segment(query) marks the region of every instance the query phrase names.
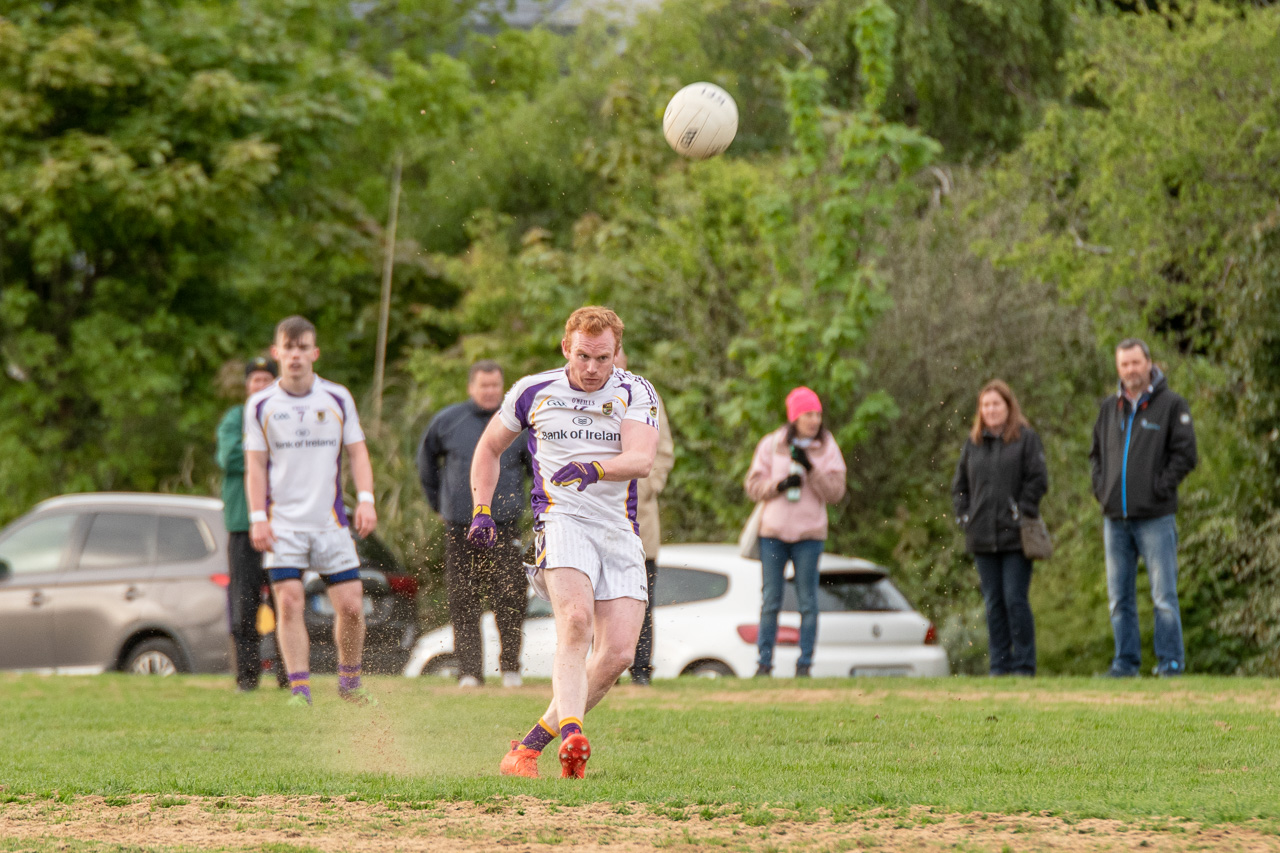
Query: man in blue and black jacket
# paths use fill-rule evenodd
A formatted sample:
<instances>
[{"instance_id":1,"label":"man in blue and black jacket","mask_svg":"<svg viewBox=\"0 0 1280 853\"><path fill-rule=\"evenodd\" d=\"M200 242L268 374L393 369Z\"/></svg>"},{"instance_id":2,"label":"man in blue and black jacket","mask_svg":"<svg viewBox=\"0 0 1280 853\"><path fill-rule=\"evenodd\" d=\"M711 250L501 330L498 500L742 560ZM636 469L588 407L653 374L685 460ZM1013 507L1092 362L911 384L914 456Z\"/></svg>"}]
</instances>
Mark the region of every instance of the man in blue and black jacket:
<instances>
[{"instance_id":1,"label":"man in blue and black jacket","mask_svg":"<svg viewBox=\"0 0 1280 853\"><path fill-rule=\"evenodd\" d=\"M527 481L530 475L531 459L525 435L511 445L501 458L501 471L492 504L492 516L497 525L497 545L491 549L478 549L467 540L467 531L472 519L471 462L480 436L503 400L504 384L502 368L494 361L484 359L471 365L467 386L468 400L444 408L433 418L420 442L416 460L424 493L433 510L440 514L445 524L445 572L448 606L453 629L460 686L474 687L484 683L483 644L481 622L486 594L495 616L501 647L499 661L504 687L521 684L520 663L523 624L527 602L528 579L522 562L521 515L528 502Z\"/></svg>"},{"instance_id":2,"label":"man in blue and black jacket","mask_svg":"<svg viewBox=\"0 0 1280 853\"><path fill-rule=\"evenodd\" d=\"M1110 613L1115 642L1115 656L1107 675L1115 678L1139 675L1141 653L1136 600L1137 559L1141 555L1147 567L1155 613L1154 648L1157 660L1155 672L1161 676L1181 675L1186 667L1177 590L1177 534L1175 521L1178 485L1197 464L1196 438L1187 401L1167 387L1166 376L1153 364L1147 344L1138 338L1125 338L1116 347L1116 363L1120 381L1118 393L1103 400L1094 429L1090 454L1093 493L1103 508L1107 579Z\"/></svg>"}]
</instances>

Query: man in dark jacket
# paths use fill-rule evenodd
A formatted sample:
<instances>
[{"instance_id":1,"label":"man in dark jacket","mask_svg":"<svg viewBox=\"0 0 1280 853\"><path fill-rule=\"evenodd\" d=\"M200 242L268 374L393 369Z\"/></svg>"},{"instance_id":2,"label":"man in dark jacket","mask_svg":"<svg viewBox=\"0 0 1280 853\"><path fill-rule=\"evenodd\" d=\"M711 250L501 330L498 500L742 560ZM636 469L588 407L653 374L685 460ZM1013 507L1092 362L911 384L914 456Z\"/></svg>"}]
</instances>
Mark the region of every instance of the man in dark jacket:
<instances>
[{"instance_id":1,"label":"man in dark jacket","mask_svg":"<svg viewBox=\"0 0 1280 853\"><path fill-rule=\"evenodd\" d=\"M1186 669L1177 589L1177 534L1175 522L1178 485L1197 463L1196 440L1187 401L1167 388L1166 376L1152 363L1148 346L1141 339L1127 338L1116 346L1116 361L1120 382L1118 393L1103 400L1094 429L1090 454L1093 493L1103 508L1108 595L1116 651L1108 675L1116 678L1138 675L1141 655L1136 599L1137 558L1141 556L1147 566L1155 612L1154 648L1157 659L1156 674L1164 676L1180 675Z\"/></svg>"},{"instance_id":2,"label":"man in dark jacket","mask_svg":"<svg viewBox=\"0 0 1280 853\"><path fill-rule=\"evenodd\" d=\"M261 602L261 591L266 582L262 554L253 548L249 535L250 524L244 485L243 404L238 404L227 411L218 426L216 460L224 475L221 494L224 506L224 521L228 536L229 581L228 588L228 611L235 655L236 683L239 690L248 691L258 688L261 670L260 637L256 621ZM277 375L277 364L263 355L249 359L245 367L245 399L274 383Z\"/></svg>"},{"instance_id":3,"label":"man in dark jacket","mask_svg":"<svg viewBox=\"0 0 1280 853\"><path fill-rule=\"evenodd\" d=\"M504 686L520 685L520 657L528 584L523 565L519 521L528 496L525 481L531 466L526 440L516 440L501 458L501 471L491 510L497 526L498 542L492 549L477 549L465 537L473 516L469 473L475 448L483 431L503 400L503 373L496 361L482 360L471 366L467 388L469 400L443 409L433 418L419 445L417 464L423 489L430 505L445 521L445 563L448 606L453 627L460 686L477 686L484 681L483 646L480 623L486 590L493 609L501 643L500 665Z\"/></svg>"}]
</instances>

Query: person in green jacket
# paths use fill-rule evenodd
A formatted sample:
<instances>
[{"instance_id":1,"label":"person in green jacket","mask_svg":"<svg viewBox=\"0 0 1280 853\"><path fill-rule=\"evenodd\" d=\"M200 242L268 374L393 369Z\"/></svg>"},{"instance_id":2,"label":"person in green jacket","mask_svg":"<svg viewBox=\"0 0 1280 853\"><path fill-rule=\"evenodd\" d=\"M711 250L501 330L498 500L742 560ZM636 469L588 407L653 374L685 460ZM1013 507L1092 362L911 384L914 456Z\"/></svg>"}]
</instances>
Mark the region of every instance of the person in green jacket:
<instances>
[{"instance_id":1,"label":"person in green jacket","mask_svg":"<svg viewBox=\"0 0 1280 853\"><path fill-rule=\"evenodd\" d=\"M242 691L257 689L261 670L260 637L256 622L262 587L266 582L262 553L254 549L249 537L250 523L244 484L243 403L227 410L218 427L216 460L224 475L221 494L224 506L224 519L228 535L229 584L228 589L228 610L235 653L235 671L237 688ZM245 399L274 383L278 372L277 365L270 357L258 356L248 360L245 369Z\"/></svg>"}]
</instances>

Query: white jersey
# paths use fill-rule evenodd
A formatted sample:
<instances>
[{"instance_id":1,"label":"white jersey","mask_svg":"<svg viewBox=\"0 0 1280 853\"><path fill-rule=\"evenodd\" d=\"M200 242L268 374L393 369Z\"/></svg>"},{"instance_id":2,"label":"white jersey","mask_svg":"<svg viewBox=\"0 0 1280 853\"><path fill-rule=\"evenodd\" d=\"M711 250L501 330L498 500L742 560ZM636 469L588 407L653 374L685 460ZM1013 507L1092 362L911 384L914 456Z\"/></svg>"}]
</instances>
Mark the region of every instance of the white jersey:
<instances>
[{"instance_id":1,"label":"white jersey","mask_svg":"<svg viewBox=\"0 0 1280 853\"><path fill-rule=\"evenodd\" d=\"M353 398L345 387L316 376L309 391L301 395L293 395L280 386L278 381L249 398L244 411L244 451L265 451L268 455L268 481L267 510L273 527L288 530L322 530L346 527L348 522L342 498L341 454L343 446L365 440Z\"/></svg>"},{"instance_id":2,"label":"white jersey","mask_svg":"<svg viewBox=\"0 0 1280 853\"><path fill-rule=\"evenodd\" d=\"M591 518L629 527L638 534L636 519L637 490L635 481L600 481L579 492L575 486L554 486L549 477L570 462L603 462L622 453L621 428L622 421L639 421L657 430L660 400L652 387L644 378L616 368L600 390L592 392L579 391L569 384L565 367L521 378L509 389L498 415L503 425L514 433L528 428L528 446L533 460L531 504L535 517L562 514Z\"/></svg>"}]
</instances>

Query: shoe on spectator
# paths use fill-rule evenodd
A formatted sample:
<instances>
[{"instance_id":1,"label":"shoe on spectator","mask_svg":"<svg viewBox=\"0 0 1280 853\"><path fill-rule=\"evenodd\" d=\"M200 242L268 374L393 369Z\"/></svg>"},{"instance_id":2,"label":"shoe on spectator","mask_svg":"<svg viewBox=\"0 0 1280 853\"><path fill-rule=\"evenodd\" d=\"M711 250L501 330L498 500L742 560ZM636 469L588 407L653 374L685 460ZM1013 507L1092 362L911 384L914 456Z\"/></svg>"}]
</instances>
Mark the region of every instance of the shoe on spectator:
<instances>
[{"instance_id":1,"label":"shoe on spectator","mask_svg":"<svg viewBox=\"0 0 1280 853\"><path fill-rule=\"evenodd\" d=\"M504 688L514 688L522 686L522 678L519 672L512 671L502 673L502 684Z\"/></svg>"},{"instance_id":2,"label":"shoe on spectator","mask_svg":"<svg viewBox=\"0 0 1280 853\"><path fill-rule=\"evenodd\" d=\"M771 666L758 665L757 669L754 675L755 678L765 678L771 676L772 668Z\"/></svg>"},{"instance_id":3,"label":"shoe on spectator","mask_svg":"<svg viewBox=\"0 0 1280 853\"><path fill-rule=\"evenodd\" d=\"M635 686L651 686L651 676L649 673L641 671L642 672L634 672L631 674L630 683Z\"/></svg>"},{"instance_id":4,"label":"shoe on spectator","mask_svg":"<svg viewBox=\"0 0 1280 853\"><path fill-rule=\"evenodd\" d=\"M796 678L807 678L811 677L811 666L807 665L797 665L795 675Z\"/></svg>"}]
</instances>

